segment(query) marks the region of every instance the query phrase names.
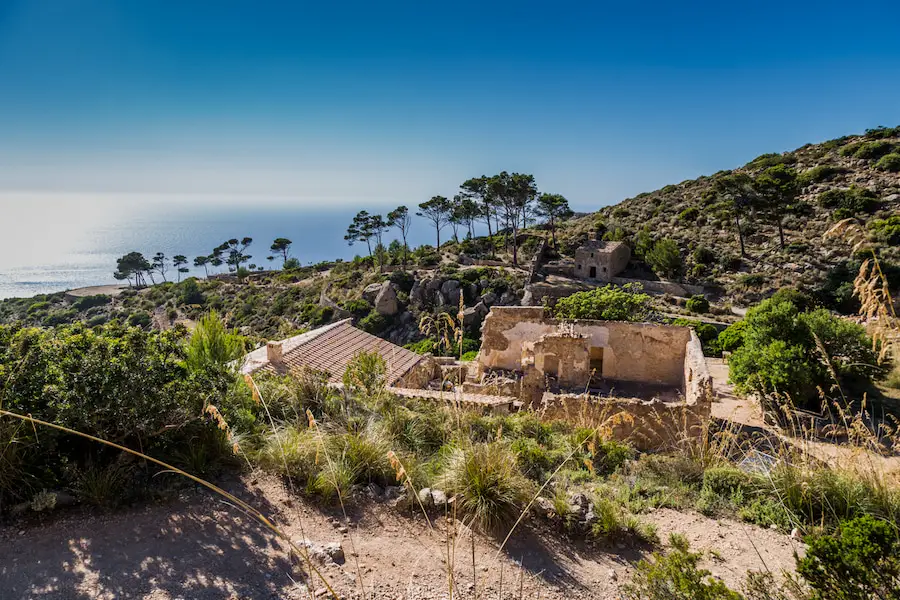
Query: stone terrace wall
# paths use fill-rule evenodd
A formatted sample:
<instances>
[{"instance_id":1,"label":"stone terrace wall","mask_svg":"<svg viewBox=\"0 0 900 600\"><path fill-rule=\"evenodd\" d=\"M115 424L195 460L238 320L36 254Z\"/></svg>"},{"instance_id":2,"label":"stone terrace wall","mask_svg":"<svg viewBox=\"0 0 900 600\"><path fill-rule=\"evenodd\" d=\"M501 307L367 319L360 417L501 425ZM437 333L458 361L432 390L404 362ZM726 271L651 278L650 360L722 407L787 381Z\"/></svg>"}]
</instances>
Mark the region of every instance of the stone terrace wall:
<instances>
[{"instance_id":1,"label":"stone terrace wall","mask_svg":"<svg viewBox=\"0 0 900 600\"><path fill-rule=\"evenodd\" d=\"M602 435L619 441L628 442L641 451L662 450L672 448L684 440L700 437L709 418L711 404L708 400L695 403L684 402L666 402L658 399L648 400L633 398L614 398L579 395L545 395L540 411L545 419L576 419L580 422L599 428Z\"/></svg>"},{"instance_id":2,"label":"stone terrace wall","mask_svg":"<svg viewBox=\"0 0 900 600\"><path fill-rule=\"evenodd\" d=\"M576 333L589 336L591 346L604 348L602 377L611 380L669 385L681 388L685 380L685 359L692 332L689 328L642 323L591 321L576 321L574 327ZM482 344L478 362L482 369L520 370L524 344L536 342L541 335L557 331L559 320L544 318L543 307L494 307L486 318L482 328Z\"/></svg>"},{"instance_id":3,"label":"stone terrace wall","mask_svg":"<svg viewBox=\"0 0 900 600\"><path fill-rule=\"evenodd\" d=\"M684 390L686 401L690 404L707 404L706 412L708 417L709 408L713 395L713 381L706 362L701 343L695 332L691 329L691 335L686 347L686 354L684 362Z\"/></svg>"}]
</instances>

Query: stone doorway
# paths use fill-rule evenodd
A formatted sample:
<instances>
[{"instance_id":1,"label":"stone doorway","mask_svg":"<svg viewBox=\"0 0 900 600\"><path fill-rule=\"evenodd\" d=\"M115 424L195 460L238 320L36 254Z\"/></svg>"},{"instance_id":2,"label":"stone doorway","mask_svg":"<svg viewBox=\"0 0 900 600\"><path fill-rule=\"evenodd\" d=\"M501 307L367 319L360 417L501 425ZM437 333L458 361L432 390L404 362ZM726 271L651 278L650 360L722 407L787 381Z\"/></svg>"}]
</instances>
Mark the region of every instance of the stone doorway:
<instances>
[{"instance_id":1,"label":"stone doorway","mask_svg":"<svg viewBox=\"0 0 900 600\"><path fill-rule=\"evenodd\" d=\"M597 274L597 271L596 266L591 266L589 270L589 277L592 278L596 278Z\"/></svg>"},{"instance_id":2,"label":"stone doorway","mask_svg":"<svg viewBox=\"0 0 900 600\"><path fill-rule=\"evenodd\" d=\"M591 384L597 384L602 382L604 349L603 347L591 347L589 353L589 367L591 371Z\"/></svg>"}]
</instances>

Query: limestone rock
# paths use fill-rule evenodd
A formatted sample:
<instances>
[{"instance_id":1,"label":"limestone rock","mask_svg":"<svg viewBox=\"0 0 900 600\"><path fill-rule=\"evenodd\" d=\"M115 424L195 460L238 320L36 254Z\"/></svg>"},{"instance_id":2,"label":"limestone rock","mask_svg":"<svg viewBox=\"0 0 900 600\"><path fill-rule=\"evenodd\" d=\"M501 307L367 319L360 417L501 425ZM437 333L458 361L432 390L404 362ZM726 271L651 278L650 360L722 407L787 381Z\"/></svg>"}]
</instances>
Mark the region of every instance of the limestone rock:
<instances>
[{"instance_id":1,"label":"limestone rock","mask_svg":"<svg viewBox=\"0 0 900 600\"><path fill-rule=\"evenodd\" d=\"M481 296L481 300L486 306L490 307L498 302L498 298L496 294L492 292L488 291Z\"/></svg>"},{"instance_id":2,"label":"limestone rock","mask_svg":"<svg viewBox=\"0 0 900 600\"><path fill-rule=\"evenodd\" d=\"M438 508L442 508L446 506L448 502L448 499L446 493L440 490L432 489L431 493L433 505Z\"/></svg>"},{"instance_id":3,"label":"limestone rock","mask_svg":"<svg viewBox=\"0 0 900 600\"><path fill-rule=\"evenodd\" d=\"M379 283L374 283L369 285L363 290L362 294L362 298L368 302L373 303L381 290L383 284Z\"/></svg>"},{"instance_id":4,"label":"limestone rock","mask_svg":"<svg viewBox=\"0 0 900 600\"><path fill-rule=\"evenodd\" d=\"M379 291L375 299L374 304L375 309L379 314L387 316L394 316L399 310L399 304L396 292L390 282L384 282L380 287Z\"/></svg>"},{"instance_id":5,"label":"limestone rock","mask_svg":"<svg viewBox=\"0 0 900 600\"><path fill-rule=\"evenodd\" d=\"M428 508L434 506L434 500L431 488L422 488L418 493L418 497L423 507Z\"/></svg>"}]
</instances>

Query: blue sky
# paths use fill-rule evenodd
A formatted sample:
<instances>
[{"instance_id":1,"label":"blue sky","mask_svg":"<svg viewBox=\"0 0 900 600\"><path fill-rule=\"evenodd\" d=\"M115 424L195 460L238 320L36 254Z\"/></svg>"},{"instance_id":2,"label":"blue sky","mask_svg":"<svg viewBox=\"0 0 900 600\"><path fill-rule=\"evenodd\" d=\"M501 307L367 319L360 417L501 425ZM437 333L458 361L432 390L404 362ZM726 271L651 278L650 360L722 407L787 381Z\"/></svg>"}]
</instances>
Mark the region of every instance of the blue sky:
<instances>
[{"instance_id":1,"label":"blue sky","mask_svg":"<svg viewBox=\"0 0 900 600\"><path fill-rule=\"evenodd\" d=\"M534 173L542 190L564 193L577 209L588 210L671 183L741 164L762 153L783 150L880 125L900 125L900 46L897 42L900 2L614 3L534 2L450 3L412 2L190 2L91 0L0 0L0 191L143 194L142 198L197 197L196 201L285 202L308 205L417 203L435 194L451 195L467 177L508 169Z\"/></svg>"}]
</instances>

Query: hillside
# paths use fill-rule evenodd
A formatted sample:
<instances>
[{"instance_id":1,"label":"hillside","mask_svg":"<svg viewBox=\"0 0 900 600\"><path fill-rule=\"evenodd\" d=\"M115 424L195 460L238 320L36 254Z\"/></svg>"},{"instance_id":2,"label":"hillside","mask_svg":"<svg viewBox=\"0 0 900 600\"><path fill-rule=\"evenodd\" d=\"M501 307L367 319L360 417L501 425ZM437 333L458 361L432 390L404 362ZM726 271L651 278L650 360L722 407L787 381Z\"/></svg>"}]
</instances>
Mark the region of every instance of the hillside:
<instances>
[{"instance_id":1,"label":"hillside","mask_svg":"<svg viewBox=\"0 0 900 600\"><path fill-rule=\"evenodd\" d=\"M867 227L873 243L887 265L900 261L900 127L872 129L863 134L807 145L790 152L763 155L732 171L723 171L683 182L631 198L587 216L571 220L564 234L566 241L562 251L567 254L597 229L608 239L626 240L636 251L630 267L639 273L647 270L640 258L641 230L652 239L669 238L677 242L684 265L673 278L686 282L711 286L740 302L750 303L785 285L799 285L818 293L826 304L850 310L846 294L854 274L850 246L838 240L823 240L823 234L838 220L853 216ZM738 173L754 177L775 165L784 165L798 173L799 197L783 220L785 248L780 248L777 225L751 205L740 216L747 254L742 257L735 223L733 202L719 190L723 178Z\"/></svg>"}]
</instances>

